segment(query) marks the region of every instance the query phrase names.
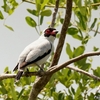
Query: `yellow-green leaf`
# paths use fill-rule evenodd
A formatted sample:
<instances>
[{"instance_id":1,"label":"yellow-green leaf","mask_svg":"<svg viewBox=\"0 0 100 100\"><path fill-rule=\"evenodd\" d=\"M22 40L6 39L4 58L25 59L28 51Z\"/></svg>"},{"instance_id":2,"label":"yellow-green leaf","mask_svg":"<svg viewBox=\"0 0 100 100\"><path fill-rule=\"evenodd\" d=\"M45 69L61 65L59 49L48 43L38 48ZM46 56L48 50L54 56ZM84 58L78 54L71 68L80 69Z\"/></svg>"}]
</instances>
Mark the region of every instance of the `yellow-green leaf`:
<instances>
[{"instance_id":1,"label":"yellow-green leaf","mask_svg":"<svg viewBox=\"0 0 100 100\"><path fill-rule=\"evenodd\" d=\"M1 11L0 12L0 19L4 19L4 17Z\"/></svg>"},{"instance_id":2,"label":"yellow-green leaf","mask_svg":"<svg viewBox=\"0 0 100 100\"><path fill-rule=\"evenodd\" d=\"M14 31L13 28L7 25L4 26L12 31Z\"/></svg>"},{"instance_id":3,"label":"yellow-green leaf","mask_svg":"<svg viewBox=\"0 0 100 100\"><path fill-rule=\"evenodd\" d=\"M52 13L53 12L49 9L45 9L47 10L43 10L40 14L43 16L50 16Z\"/></svg>"},{"instance_id":4,"label":"yellow-green leaf","mask_svg":"<svg viewBox=\"0 0 100 100\"><path fill-rule=\"evenodd\" d=\"M37 25L35 21L35 20L28 16L24 19L26 19L27 24L31 26L32 27L36 27Z\"/></svg>"}]
</instances>

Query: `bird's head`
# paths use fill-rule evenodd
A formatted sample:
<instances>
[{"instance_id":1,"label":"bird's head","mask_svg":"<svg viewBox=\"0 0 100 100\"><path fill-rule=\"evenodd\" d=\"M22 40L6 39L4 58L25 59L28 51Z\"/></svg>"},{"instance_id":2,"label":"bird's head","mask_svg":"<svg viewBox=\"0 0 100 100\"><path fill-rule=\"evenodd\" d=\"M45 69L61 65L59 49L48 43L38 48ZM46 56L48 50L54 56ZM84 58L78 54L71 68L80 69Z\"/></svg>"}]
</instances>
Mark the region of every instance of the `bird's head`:
<instances>
[{"instance_id":1,"label":"bird's head","mask_svg":"<svg viewBox=\"0 0 100 100\"><path fill-rule=\"evenodd\" d=\"M59 32L54 28L48 28L44 30L44 36L46 37L50 37L51 36L56 37L56 34Z\"/></svg>"},{"instance_id":2,"label":"bird's head","mask_svg":"<svg viewBox=\"0 0 100 100\"><path fill-rule=\"evenodd\" d=\"M55 40L56 36L56 34L59 32L54 28L48 28L44 30L42 36L43 36L47 39L52 42Z\"/></svg>"}]
</instances>

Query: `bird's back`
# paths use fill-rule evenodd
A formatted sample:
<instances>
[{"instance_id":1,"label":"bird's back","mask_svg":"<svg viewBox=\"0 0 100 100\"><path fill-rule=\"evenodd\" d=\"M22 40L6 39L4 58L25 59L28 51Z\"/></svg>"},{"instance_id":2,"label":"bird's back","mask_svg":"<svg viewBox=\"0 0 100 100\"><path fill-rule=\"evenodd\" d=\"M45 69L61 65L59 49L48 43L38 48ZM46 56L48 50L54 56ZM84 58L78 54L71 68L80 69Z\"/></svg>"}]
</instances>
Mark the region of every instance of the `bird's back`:
<instances>
[{"instance_id":1,"label":"bird's back","mask_svg":"<svg viewBox=\"0 0 100 100\"><path fill-rule=\"evenodd\" d=\"M26 47L22 52L19 57L19 63L22 63L23 61L28 62L37 62L38 60L38 64L41 59L42 59L42 62L40 64L43 62L43 64L45 60L47 60L50 54L53 50L53 48L54 48L52 43L46 39L44 37L42 41L42 39L39 39L35 41ZM44 57L47 57L43 59L42 58Z\"/></svg>"}]
</instances>

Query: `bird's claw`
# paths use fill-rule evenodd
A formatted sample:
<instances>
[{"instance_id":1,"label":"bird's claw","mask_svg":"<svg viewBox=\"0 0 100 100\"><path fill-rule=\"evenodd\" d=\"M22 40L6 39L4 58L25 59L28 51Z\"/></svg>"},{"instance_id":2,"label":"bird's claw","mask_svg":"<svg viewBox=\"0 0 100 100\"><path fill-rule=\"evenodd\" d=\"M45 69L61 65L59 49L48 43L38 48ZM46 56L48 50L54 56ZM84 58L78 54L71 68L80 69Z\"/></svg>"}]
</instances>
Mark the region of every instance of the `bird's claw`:
<instances>
[{"instance_id":1,"label":"bird's claw","mask_svg":"<svg viewBox=\"0 0 100 100\"><path fill-rule=\"evenodd\" d=\"M44 75L45 71L41 68L38 72L38 76L41 77Z\"/></svg>"}]
</instances>

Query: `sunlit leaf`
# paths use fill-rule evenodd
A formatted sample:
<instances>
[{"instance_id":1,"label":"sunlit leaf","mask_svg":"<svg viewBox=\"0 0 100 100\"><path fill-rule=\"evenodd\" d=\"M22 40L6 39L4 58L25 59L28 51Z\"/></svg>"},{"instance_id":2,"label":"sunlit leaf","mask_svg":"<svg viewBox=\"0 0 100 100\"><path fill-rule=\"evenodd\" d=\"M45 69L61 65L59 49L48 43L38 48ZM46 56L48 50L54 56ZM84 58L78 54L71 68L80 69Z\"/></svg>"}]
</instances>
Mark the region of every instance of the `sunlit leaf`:
<instances>
[{"instance_id":1,"label":"sunlit leaf","mask_svg":"<svg viewBox=\"0 0 100 100\"><path fill-rule=\"evenodd\" d=\"M73 35L72 36L72 37L78 40L82 41L83 38L79 35L77 34Z\"/></svg>"},{"instance_id":2,"label":"sunlit leaf","mask_svg":"<svg viewBox=\"0 0 100 100\"><path fill-rule=\"evenodd\" d=\"M90 27L90 29L91 31L94 27L97 21L97 18L94 18L94 20Z\"/></svg>"},{"instance_id":3,"label":"sunlit leaf","mask_svg":"<svg viewBox=\"0 0 100 100\"><path fill-rule=\"evenodd\" d=\"M94 46L93 49L93 51L98 51L100 49Z\"/></svg>"},{"instance_id":4,"label":"sunlit leaf","mask_svg":"<svg viewBox=\"0 0 100 100\"><path fill-rule=\"evenodd\" d=\"M48 2L50 0L41 0L43 1L41 5L41 9L43 9Z\"/></svg>"},{"instance_id":5,"label":"sunlit leaf","mask_svg":"<svg viewBox=\"0 0 100 100\"><path fill-rule=\"evenodd\" d=\"M100 77L100 67L97 67L97 69L93 70L93 74Z\"/></svg>"},{"instance_id":6,"label":"sunlit leaf","mask_svg":"<svg viewBox=\"0 0 100 100\"><path fill-rule=\"evenodd\" d=\"M61 25L62 23L63 25L64 19L65 18L60 18Z\"/></svg>"},{"instance_id":7,"label":"sunlit leaf","mask_svg":"<svg viewBox=\"0 0 100 100\"><path fill-rule=\"evenodd\" d=\"M17 100L20 100L20 98L25 89L24 87L20 92L18 96Z\"/></svg>"},{"instance_id":8,"label":"sunlit leaf","mask_svg":"<svg viewBox=\"0 0 100 100\"><path fill-rule=\"evenodd\" d=\"M44 16L41 16L40 19L40 25L42 25Z\"/></svg>"},{"instance_id":9,"label":"sunlit leaf","mask_svg":"<svg viewBox=\"0 0 100 100\"><path fill-rule=\"evenodd\" d=\"M36 27L37 25L35 21L35 20L28 16L24 19L26 19L27 24L31 26L32 27Z\"/></svg>"},{"instance_id":10,"label":"sunlit leaf","mask_svg":"<svg viewBox=\"0 0 100 100\"><path fill-rule=\"evenodd\" d=\"M85 7L79 7L80 13L83 15L81 16L86 16L87 12L87 8Z\"/></svg>"},{"instance_id":11,"label":"sunlit leaf","mask_svg":"<svg viewBox=\"0 0 100 100\"><path fill-rule=\"evenodd\" d=\"M7 25L4 26L6 27L12 31L14 31L12 27Z\"/></svg>"},{"instance_id":12,"label":"sunlit leaf","mask_svg":"<svg viewBox=\"0 0 100 100\"><path fill-rule=\"evenodd\" d=\"M85 36L82 40L82 44L85 44L89 41L90 37L88 34L87 36Z\"/></svg>"},{"instance_id":13,"label":"sunlit leaf","mask_svg":"<svg viewBox=\"0 0 100 100\"><path fill-rule=\"evenodd\" d=\"M70 35L74 35L78 33L78 29L74 27L70 27L69 29L68 27L68 34Z\"/></svg>"},{"instance_id":14,"label":"sunlit leaf","mask_svg":"<svg viewBox=\"0 0 100 100\"><path fill-rule=\"evenodd\" d=\"M94 36L96 36L98 32L98 30L100 26L100 21L97 25L96 32L95 30Z\"/></svg>"},{"instance_id":15,"label":"sunlit leaf","mask_svg":"<svg viewBox=\"0 0 100 100\"><path fill-rule=\"evenodd\" d=\"M1 11L0 12L0 19L4 19L4 17Z\"/></svg>"},{"instance_id":16,"label":"sunlit leaf","mask_svg":"<svg viewBox=\"0 0 100 100\"><path fill-rule=\"evenodd\" d=\"M82 91L80 87L78 87L75 94L75 100L83 100L82 94L81 93Z\"/></svg>"},{"instance_id":17,"label":"sunlit leaf","mask_svg":"<svg viewBox=\"0 0 100 100\"><path fill-rule=\"evenodd\" d=\"M67 42L66 47L66 53L68 54L69 58L72 58L73 54L73 53L69 44Z\"/></svg>"},{"instance_id":18,"label":"sunlit leaf","mask_svg":"<svg viewBox=\"0 0 100 100\"><path fill-rule=\"evenodd\" d=\"M53 12L49 9L45 9L47 10L43 10L40 14L43 16L50 16L52 13Z\"/></svg>"},{"instance_id":19,"label":"sunlit leaf","mask_svg":"<svg viewBox=\"0 0 100 100\"><path fill-rule=\"evenodd\" d=\"M35 10L27 9L28 12L33 15L38 16L39 16L39 14L37 10Z\"/></svg>"},{"instance_id":20,"label":"sunlit leaf","mask_svg":"<svg viewBox=\"0 0 100 100\"><path fill-rule=\"evenodd\" d=\"M4 71L6 74L9 70L9 68L7 67L5 67Z\"/></svg>"},{"instance_id":21,"label":"sunlit leaf","mask_svg":"<svg viewBox=\"0 0 100 100\"><path fill-rule=\"evenodd\" d=\"M72 86L71 89L71 90L74 95L75 95L75 90Z\"/></svg>"},{"instance_id":22,"label":"sunlit leaf","mask_svg":"<svg viewBox=\"0 0 100 100\"><path fill-rule=\"evenodd\" d=\"M86 30L87 28L87 16L83 16L81 13L79 8L76 8L75 11L76 16L78 17L78 21L76 21L76 22L78 26L81 30Z\"/></svg>"},{"instance_id":23,"label":"sunlit leaf","mask_svg":"<svg viewBox=\"0 0 100 100\"><path fill-rule=\"evenodd\" d=\"M41 9L41 0L35 0L36 4L36 8L38 12L39 13Z\"/></svg>"},{"instance_id":24,"label":"sunlit leaf","mask_svg":"<svg viewBox=\"0 0 100 100\"><path fill-rule=\"evenodd\" d=\"M85 47L83 46L79 46L79 47L75 49L73 53L74 53L73 56L75 57L80 55L84 53L85 49Z\"/></svg>"},{"instance_id":25,"label":"sunlit leaf","mask_svg":"<svg viewBox=\"0 0 100 100\"><path fill-rule=\"evenodd\" d=\"M10 79L10 83L11 95L14 100L17 98L17 97L14 85L14 79ZM12 94L13 94L13 95L12 96Z\"/></svg>"},{"instance_id":26,"label":"sunlit leaf","mask_svg":"<svg viewBox=\"0 0 100 100\"><path fill-rule=\"evenodd\" d=\"M58 100L64 100L64 96L65 98L64 93L59 93L58 98Z\"/></svg>"}]
</instances>

